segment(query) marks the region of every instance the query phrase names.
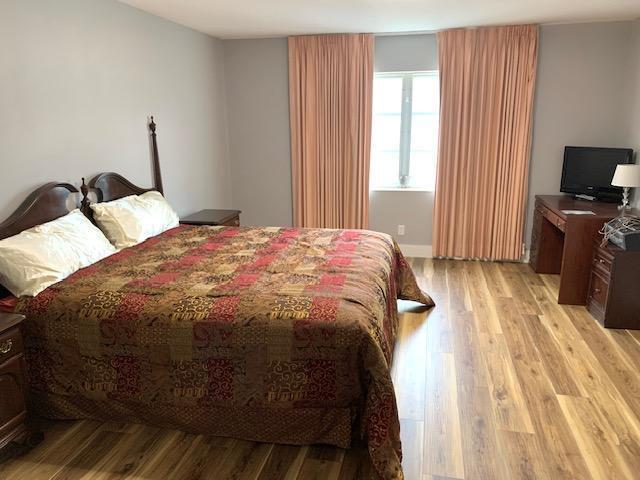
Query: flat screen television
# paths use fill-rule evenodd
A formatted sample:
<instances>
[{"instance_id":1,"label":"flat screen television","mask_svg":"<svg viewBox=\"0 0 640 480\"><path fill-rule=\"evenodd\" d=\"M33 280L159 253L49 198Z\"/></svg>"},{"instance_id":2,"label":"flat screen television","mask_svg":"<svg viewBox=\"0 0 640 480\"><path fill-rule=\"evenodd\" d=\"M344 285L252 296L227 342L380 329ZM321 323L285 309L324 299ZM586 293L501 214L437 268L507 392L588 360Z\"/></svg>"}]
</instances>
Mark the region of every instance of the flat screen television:
<instances>
[{"instance_id":1,"label":"flat screen television","mask_svg":"<svg viewBox=\"0 0 640 480\"><path fill-rule=\"evenodd\" d=\"M607 148L566 146L565 151L560 192L569 193L607 202L620 202L622 198L622 187L612 187L611 183L617 164L633 164L633 150L626 148Z\"/></svg>"}]
</instances>

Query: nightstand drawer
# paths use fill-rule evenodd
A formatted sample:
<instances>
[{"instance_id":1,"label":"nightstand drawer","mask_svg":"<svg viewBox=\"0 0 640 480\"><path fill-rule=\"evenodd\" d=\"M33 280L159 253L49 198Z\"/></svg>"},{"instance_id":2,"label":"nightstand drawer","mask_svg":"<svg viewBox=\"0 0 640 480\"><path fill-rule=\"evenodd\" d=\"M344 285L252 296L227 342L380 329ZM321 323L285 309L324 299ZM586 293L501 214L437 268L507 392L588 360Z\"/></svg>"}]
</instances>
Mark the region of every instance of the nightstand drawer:
<instances>
[{"instance_id":1,"label":"nightstand drawer","mask_svg":"<svg viewBox=\"0 0 640 480\"><path fill-rule=\"evenodd\" d=\"M10 358L24 351L21 333L19 327L14 327L5 332L0 335L0 365Z\"/></svg>"},{"instance_id":2,"label":"nightstand drawer","mask_svg":"<svg viewBox=\"0 0 640 480\"><path fill-rule=\"evenodd\" d=\"M229 226L239 226L240 224L239 216L237 216L229 220L222 224L220 225Z\"/></svg>"},{"instance_id":3,"label":"nightstand drawer","mask_svg":"<svg viewBox=\"0 0 640 480\"><path fill-rule=\"evenodd\" d=\"M18 355L5 362L0 365L0 400L0 442L26 420L25 395L25 389L24 380L26 377L24 355Z\"/></svg>"},{"instance_id":4,"label":"nightstand drawer","mask_svg":"<svg viewBox=\"0 0 640 480\"><path fill-rule=\"evenodd\" d=\"M41 433L35 432L26 424L27 416L26 399L28 395L28 388L26 362L21 327L25 317L19 314L0 312L0 449L2 453L0 457L5 454L4 448L13 443L33 446L44 438ZM9 448L7 453L15 452L14 448Z\"/></svg>"}]
</instances>

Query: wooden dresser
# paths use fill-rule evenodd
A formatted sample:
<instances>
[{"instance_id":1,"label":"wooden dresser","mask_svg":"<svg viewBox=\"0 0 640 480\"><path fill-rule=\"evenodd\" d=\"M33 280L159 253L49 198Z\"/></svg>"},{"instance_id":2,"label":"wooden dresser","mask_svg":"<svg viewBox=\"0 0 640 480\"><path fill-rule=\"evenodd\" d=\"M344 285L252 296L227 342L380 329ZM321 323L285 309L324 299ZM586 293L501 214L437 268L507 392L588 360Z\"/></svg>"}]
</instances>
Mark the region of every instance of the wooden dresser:
<instances>
[{"instance_id":1,"label":"wooden dresser","mask_svg":"<svg viewBox=\"0 0 640 480\"><path fill-rule=\"evenodd\" d=\"M27 414L26 404L27 388L28 387L21 326L25 316L0 312L0 444L1 458L32 444L38 443L42 438L42 434L35 434L26 426Z\"/></svg>"},{"instance_id":2,"label":"wooden dresser","mask_svg":"<svg viewBox=\"0 0 640 480\"><path fill-rule=\"evenodd\" d=\"M563 304L586 305L594 246L599 231L607 221L617 216L619 212L616 204L579 200L566 196L558 196L538 195L536 201L530 251L530 264L536 273L561 274L558 303ZM565 211L586 211L592 214L569 214Z\"/></svg>"},{"instance_id":3,"label":"wooden dresser","mask_svg":"<svg viewBox=\"0 0 640 480\"><path fill-rule=\"evenodd\" d=\"M625 251L610 243L604 246L596 245L592 265L587 307L590 312L604 327L611 328L640 329L640 251Z\"/></svg>"}]
</instances>

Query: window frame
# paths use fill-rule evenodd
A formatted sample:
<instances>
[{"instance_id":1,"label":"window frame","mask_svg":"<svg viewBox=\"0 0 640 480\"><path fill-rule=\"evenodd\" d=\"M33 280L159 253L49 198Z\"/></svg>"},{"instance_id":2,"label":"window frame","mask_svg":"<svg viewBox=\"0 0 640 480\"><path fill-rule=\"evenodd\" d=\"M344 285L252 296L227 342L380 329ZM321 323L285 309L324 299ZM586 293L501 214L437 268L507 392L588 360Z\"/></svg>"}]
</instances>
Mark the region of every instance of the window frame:
<instances>
[{"instance_id":1,"label":"window frame","mask_svg":"<svg viewBox=\"0 0 640 480\"><path fill-rule=\"evenodd\" d=\"M396 185L370 185L370 191L401 191L424 192L433 192L434 188L417 186L412 186L408 184L410 169L411 139L411 134L413 111L413 80L415 76L434 76L439 77L439 70L434 69L430 70L379 72L374 72L374 79L382 77L402 78L402 91L400 121L399 158L399 169ZM438 108L438 118L440 113Z\"/></svg>"}]
</instances>

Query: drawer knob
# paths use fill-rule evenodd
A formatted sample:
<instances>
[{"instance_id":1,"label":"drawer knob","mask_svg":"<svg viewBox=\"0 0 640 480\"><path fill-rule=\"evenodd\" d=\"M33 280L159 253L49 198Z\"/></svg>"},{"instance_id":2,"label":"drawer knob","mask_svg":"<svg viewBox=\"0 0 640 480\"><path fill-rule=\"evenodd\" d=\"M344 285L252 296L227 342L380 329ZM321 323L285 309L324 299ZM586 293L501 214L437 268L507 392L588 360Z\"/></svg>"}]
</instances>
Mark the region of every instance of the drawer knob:
<instances>
[{"instance_id":1,"label":"drawer knob","mask_svg":"<svg viewBox=\"0 0 640 480\"><path fill-rule=\"evenodd\" d=\"M12 347L12 339L10 339L0 344L0 354L5 354L11 351Z\"/></svg>"},{"instance_id":2,"label":"drawer knob","mask_svg":"<svg viewBox=\"0 0 640 480\"><path fill-rule=\"evenodd\" d=\"M595 288L594 291L595 294L597 294L601 292L600 288Z\"/></svg>"},{"instance_id":3,"label":"drawer knob","mask_svg":"<svg viewBox=\"0 0 640 480\"><path fill-rule=\"evenodd\" d=\"M602 259L597 260L599 261L599 263L603 264L606 262Z\"/></svg>"}]
</instances>

